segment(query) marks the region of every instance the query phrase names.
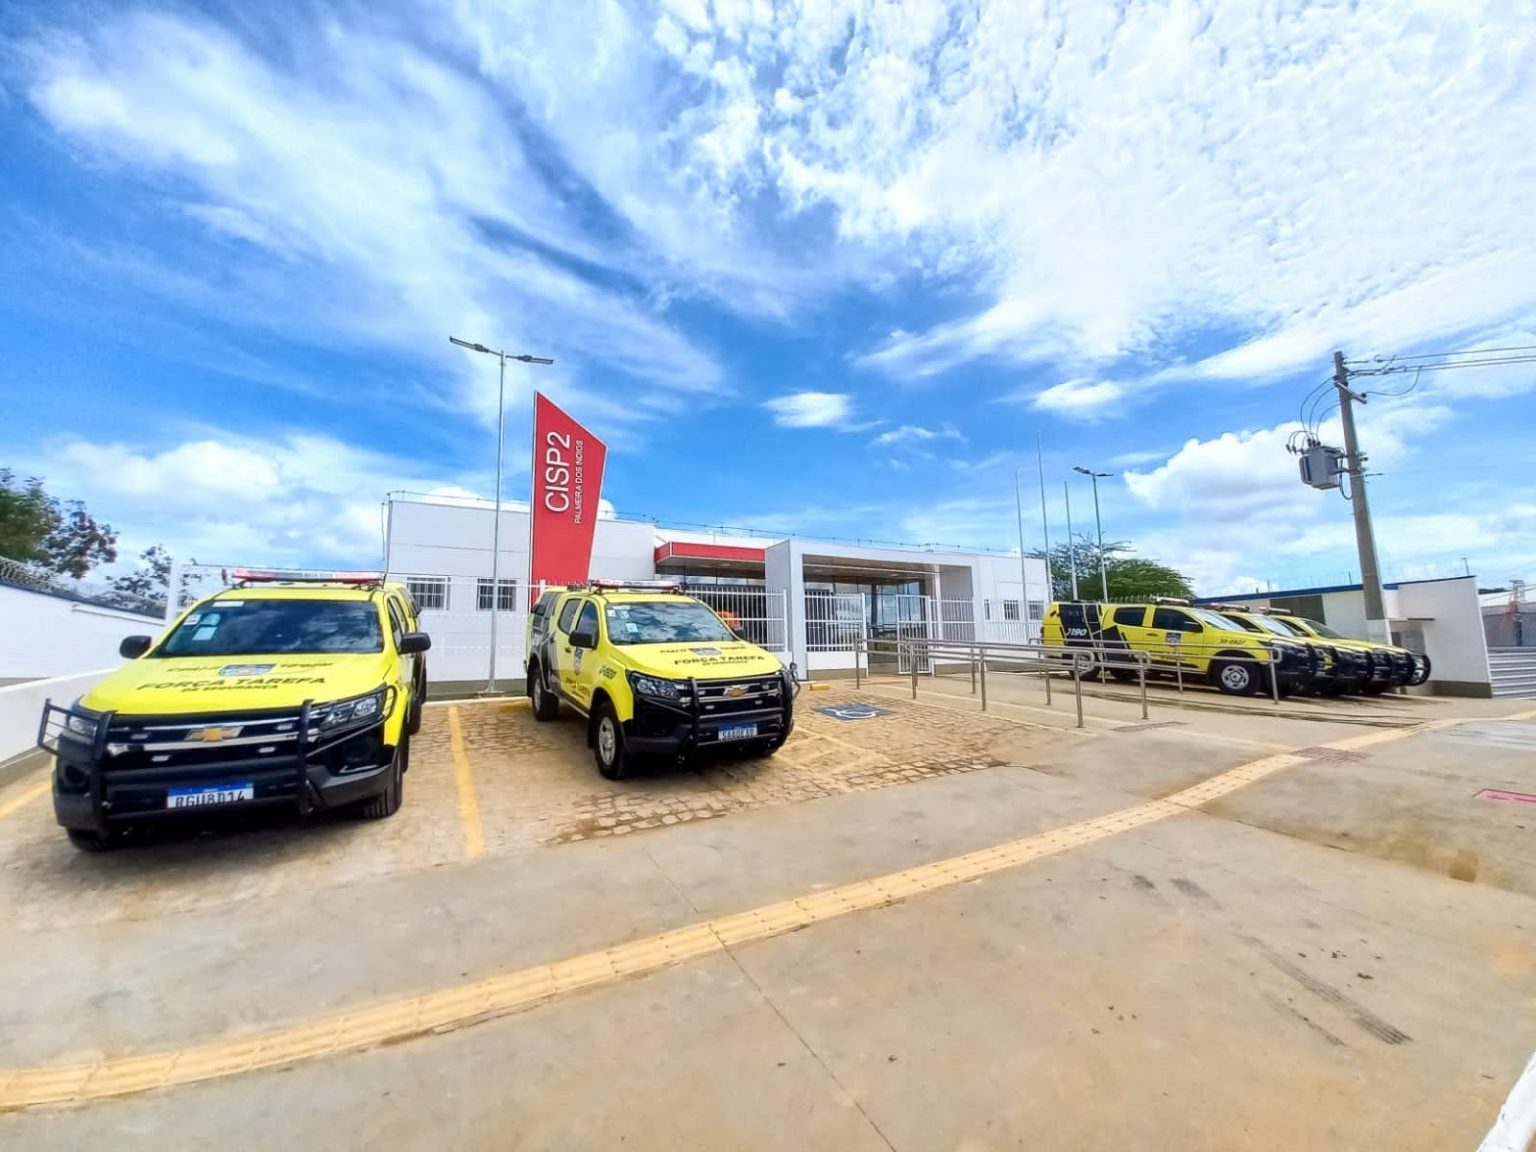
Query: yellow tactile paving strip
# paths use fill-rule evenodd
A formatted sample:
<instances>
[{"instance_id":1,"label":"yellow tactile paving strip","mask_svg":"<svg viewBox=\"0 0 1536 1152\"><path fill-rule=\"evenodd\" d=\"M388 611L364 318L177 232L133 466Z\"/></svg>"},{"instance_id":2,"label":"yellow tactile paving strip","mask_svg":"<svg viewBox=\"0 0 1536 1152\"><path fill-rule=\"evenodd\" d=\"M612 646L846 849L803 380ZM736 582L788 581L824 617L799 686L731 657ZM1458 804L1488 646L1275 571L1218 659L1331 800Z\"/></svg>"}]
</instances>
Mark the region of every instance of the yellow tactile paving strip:
<instances>
[{"instance_id":1,"label":"yellow tactile paving strip","mask_svg":"<svg viewBox=\"0 0 1536 1152\"><path fill-rule=\"evenodd\" d=\"M461 824L463 829L466 858L472 859L484 854L485 841L473 772L466 749L458 706L450 706L449 711L450 742Z\"/></svg>"},{"instance_id":2,"label":"yellow tactile paving strip","mask_svg":"<svg viewBox=\"0 0 1536 1152\"><path fill-rule=\"evenodd\" d=\"M1310 762L1306 756L1278 754L1247 763L1169 796L996 846L646 937L629 943L421 995L327 1016L304 1024L140 1056L108 1058L84 1064L0 1070L0 1112L47 1104L77 1103L183 1085L349 1053L434 1032L451 1030L529 1007L575 991L639 976L739 945L769 938L854 912L870 910L1084 846L1192 810L1276 772ZM1336 741L1324 747L1351 749L1393 741L1457 723L1440 721L1411 727L1373 732Z\"/></svg>"}]
</instances>

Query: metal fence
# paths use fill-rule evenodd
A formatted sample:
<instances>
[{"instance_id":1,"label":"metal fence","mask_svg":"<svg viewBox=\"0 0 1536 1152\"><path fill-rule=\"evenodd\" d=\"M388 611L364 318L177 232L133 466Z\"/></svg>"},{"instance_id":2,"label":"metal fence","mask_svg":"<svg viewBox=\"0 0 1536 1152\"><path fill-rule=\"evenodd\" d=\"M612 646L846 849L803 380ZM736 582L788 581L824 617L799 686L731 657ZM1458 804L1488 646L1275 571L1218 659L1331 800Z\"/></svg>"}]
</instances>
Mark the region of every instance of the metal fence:
<instances>
[{"instance_id":1,"label":"metal fence","mask_svg":"<svg viewBox=\"0 0 1536 1152\"><path fill-rule=\"evenodd\" d=\"M806 591L804 598L807 651L830 652L853 651L866 633L868 614L868 604L865 596L858 594L841 594L817 591Z\"/></svg>"},{"instance_id":2,"label":"metal fence","mask_svg":"<svg viewBox=\"0 0 1536 1152\"><path fill-rule=\"evenodd\" d=\"M771 590L758 586L688 584L681 591L704 602L713 610L742 638L777 655L789 652L785 606L787 594L782 590Z\"/></svg>"},{"instance_id":3,"label":"metal fence","mask_svg":"<svg viewBox=\"0 0 1536 1152\"><path fill-rule=\"evenodd\" d=\"M0 557L0 582L47 594L65 597L85 603L151 616L162 616L165 610L164 593L141 596L115 589L109 584L73 579L50 572L35 564Z\"/></svg>"}]
</instances>

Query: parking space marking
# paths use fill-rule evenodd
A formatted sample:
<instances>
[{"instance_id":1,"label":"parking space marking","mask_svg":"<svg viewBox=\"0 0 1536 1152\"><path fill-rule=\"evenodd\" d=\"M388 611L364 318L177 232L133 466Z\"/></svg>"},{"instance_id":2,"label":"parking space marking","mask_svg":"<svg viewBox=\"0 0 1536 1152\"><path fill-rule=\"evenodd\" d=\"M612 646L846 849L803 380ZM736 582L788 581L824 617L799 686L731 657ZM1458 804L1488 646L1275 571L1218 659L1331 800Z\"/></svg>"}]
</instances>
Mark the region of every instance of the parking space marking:
<instances>
[{"instance_id":1,"label":"parking space marking","mask_svg":"<svg viewBox=\"0 0 1536 1152\"><path fill-rule=\"evenodd\" d=\"M471 860L484 854L485 840L472 768L467 754L458 706L449 707L450 742L456 788L458 795L460 819L463 831L466 857Z\"/></svg>"},{"instance_id":2,"label":"parking space marking","mask_svg":"<svg viewBox=\"0 0 1536 1152\"><path fill-rule=\"evenodd\" d=\"M30 787L20 791L16 796L0 802L0 819L4 819L33 801L48 793L51 788L51 777L45 773L44 779Z\"/></svg>"},{"instance_id":3,"label":"parking space marking","mask_svg":"<svg viewBox=\"0 0 1536 1152\"><path fill-rule=\"evenodd\" d=\"M1188 812L1279 771L1312 761L1288 752L1244 764L1160 800L1149 801L1021 839L675 929L602 950L265 1032L134 1057L114 1057L83 1064L0 1069L0 1113L45 1104L77 1103L184 1085L350 1053L429 1034L451 1031L534 1006L575 991L615 983L856 912L871 910L1095 843ZM1383 743L1457 724L1452 719L1342 739L1325 746L1342 750ZM463 751L456 711L449 711L456 762Z\"/></svg>"}]
</instances>

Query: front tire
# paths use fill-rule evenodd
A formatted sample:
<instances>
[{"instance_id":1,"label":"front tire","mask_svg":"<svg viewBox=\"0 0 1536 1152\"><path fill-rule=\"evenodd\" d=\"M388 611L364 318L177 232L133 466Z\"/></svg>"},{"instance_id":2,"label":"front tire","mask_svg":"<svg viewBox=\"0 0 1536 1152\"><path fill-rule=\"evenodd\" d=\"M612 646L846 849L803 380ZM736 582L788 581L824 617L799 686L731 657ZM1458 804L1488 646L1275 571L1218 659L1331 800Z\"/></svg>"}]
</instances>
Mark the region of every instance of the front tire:
<instances>
[{"instance_id":1,"label":"front tire","mask_svg":"<svg viewBox=\"0 0 1536 1152\"><path fill-rule=\"evenodd\" d=\"M100 853L110 851L119 846L122 841L117 833L103 833L91 830L69 828L65 832L71 845L78 850L87 853Z\"/></svg>"},{"instance_id":2,"label":"front tire","mask_svg":"<svg viewBox=\"0 0 1536 1152\"><path fill-rule=\"evenodd\" d=\"M383 819L397 813L403 801L403 781L409 759L409 738L403 734L395 753L390 774L390 781L384 790L362 802L358 807L358 814L365 819L374 820Z\"/></svg>"},{"instance_id":3,"label":"front tire","mask_svg":"<svg viewBox=\"0 0 1536 1152\"><path fill-rule=\"evenodd\" d=\"M1241 661L1216 661L1211 670L1211 680L1222 693L1232 695L1252 695L1257 689L1257 678L1253 666Z\"/></svg>"},{"instance_id":4,"label":"front tire","mask_svg":"<svg viewBox=\"0 0 1536 1152\"><path fill-rule=\"evenodd\" d=\"M601 776L609 780L623 780L629 773L629 763L623 730L611 703L605 700L594 710L592 720L592 744L596 766Z\"/></svg>"},{"instance_id":5,"label":"front tire","mask_svg":"<svg viewBox=\"0 0 1536 1152\"><path fill-rule=\"evenodd\" d=\"M529 675L529 692L532 710L535 719L542 722L556 719L559 711L559 700L548 688L543 667L536 664Z\"/></svg>"}]
</instances>

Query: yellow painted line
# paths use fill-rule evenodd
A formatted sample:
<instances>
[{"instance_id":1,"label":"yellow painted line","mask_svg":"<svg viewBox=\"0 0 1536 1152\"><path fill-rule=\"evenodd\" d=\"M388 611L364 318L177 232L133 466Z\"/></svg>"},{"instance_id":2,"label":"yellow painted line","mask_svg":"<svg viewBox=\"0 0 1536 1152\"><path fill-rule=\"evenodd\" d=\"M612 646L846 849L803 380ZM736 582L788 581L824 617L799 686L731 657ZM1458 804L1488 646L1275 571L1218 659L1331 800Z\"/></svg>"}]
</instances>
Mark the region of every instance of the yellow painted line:
<instances>
[{"instance_id":1,"label":"yellow painted line","mask_svg":"<svg viewBox=\"0 0 1536 1152\"><path fill-rule=\"evenodd\" d=\"M1189 811L1283 769L1309 762L1306 757L1283 753L1247 763L1160 800L1154 800L1021 839L645 937L632 942L416 996L394 1000L248 1036L229 1038L162 1052L69 1065L0 1069L0 1112L48 1104L77 1103L184 1085L351 1053L431 1033L450 1031L524 1009L575 991L616 983L846 915L878 908L1092 844ZM1337 748L1387 742L1445 725L1440 723L1349 738L1324 746ZM456 764L462 760L462 737L456 711L448 713Z\"/></svg>"},{"instance_id":2,"label":"yellow painted line","mask_svg":"<svg viewBox=\"0 0 1536 1152\"><path fill-rule=\"evenodd\" d=\"M0 803L0 819L4 819L33 801L50 792L51 788L51 777L46 775L44 779L11 798Z\"/></svg>"},{"instance_id":3,"label":"yellow painted line","mask_svg":"<svg viewBox=\"0 0 1536 1152\"><path fill-rule=\"evenodd\" d=\"M459 711L456 706L449 709L450 740L456 786L458 794L460 818L464 836L466 857L471 859L481 856L485 849L484 837L473 773L466 750Z\"/></svg>"}]
</instances>

